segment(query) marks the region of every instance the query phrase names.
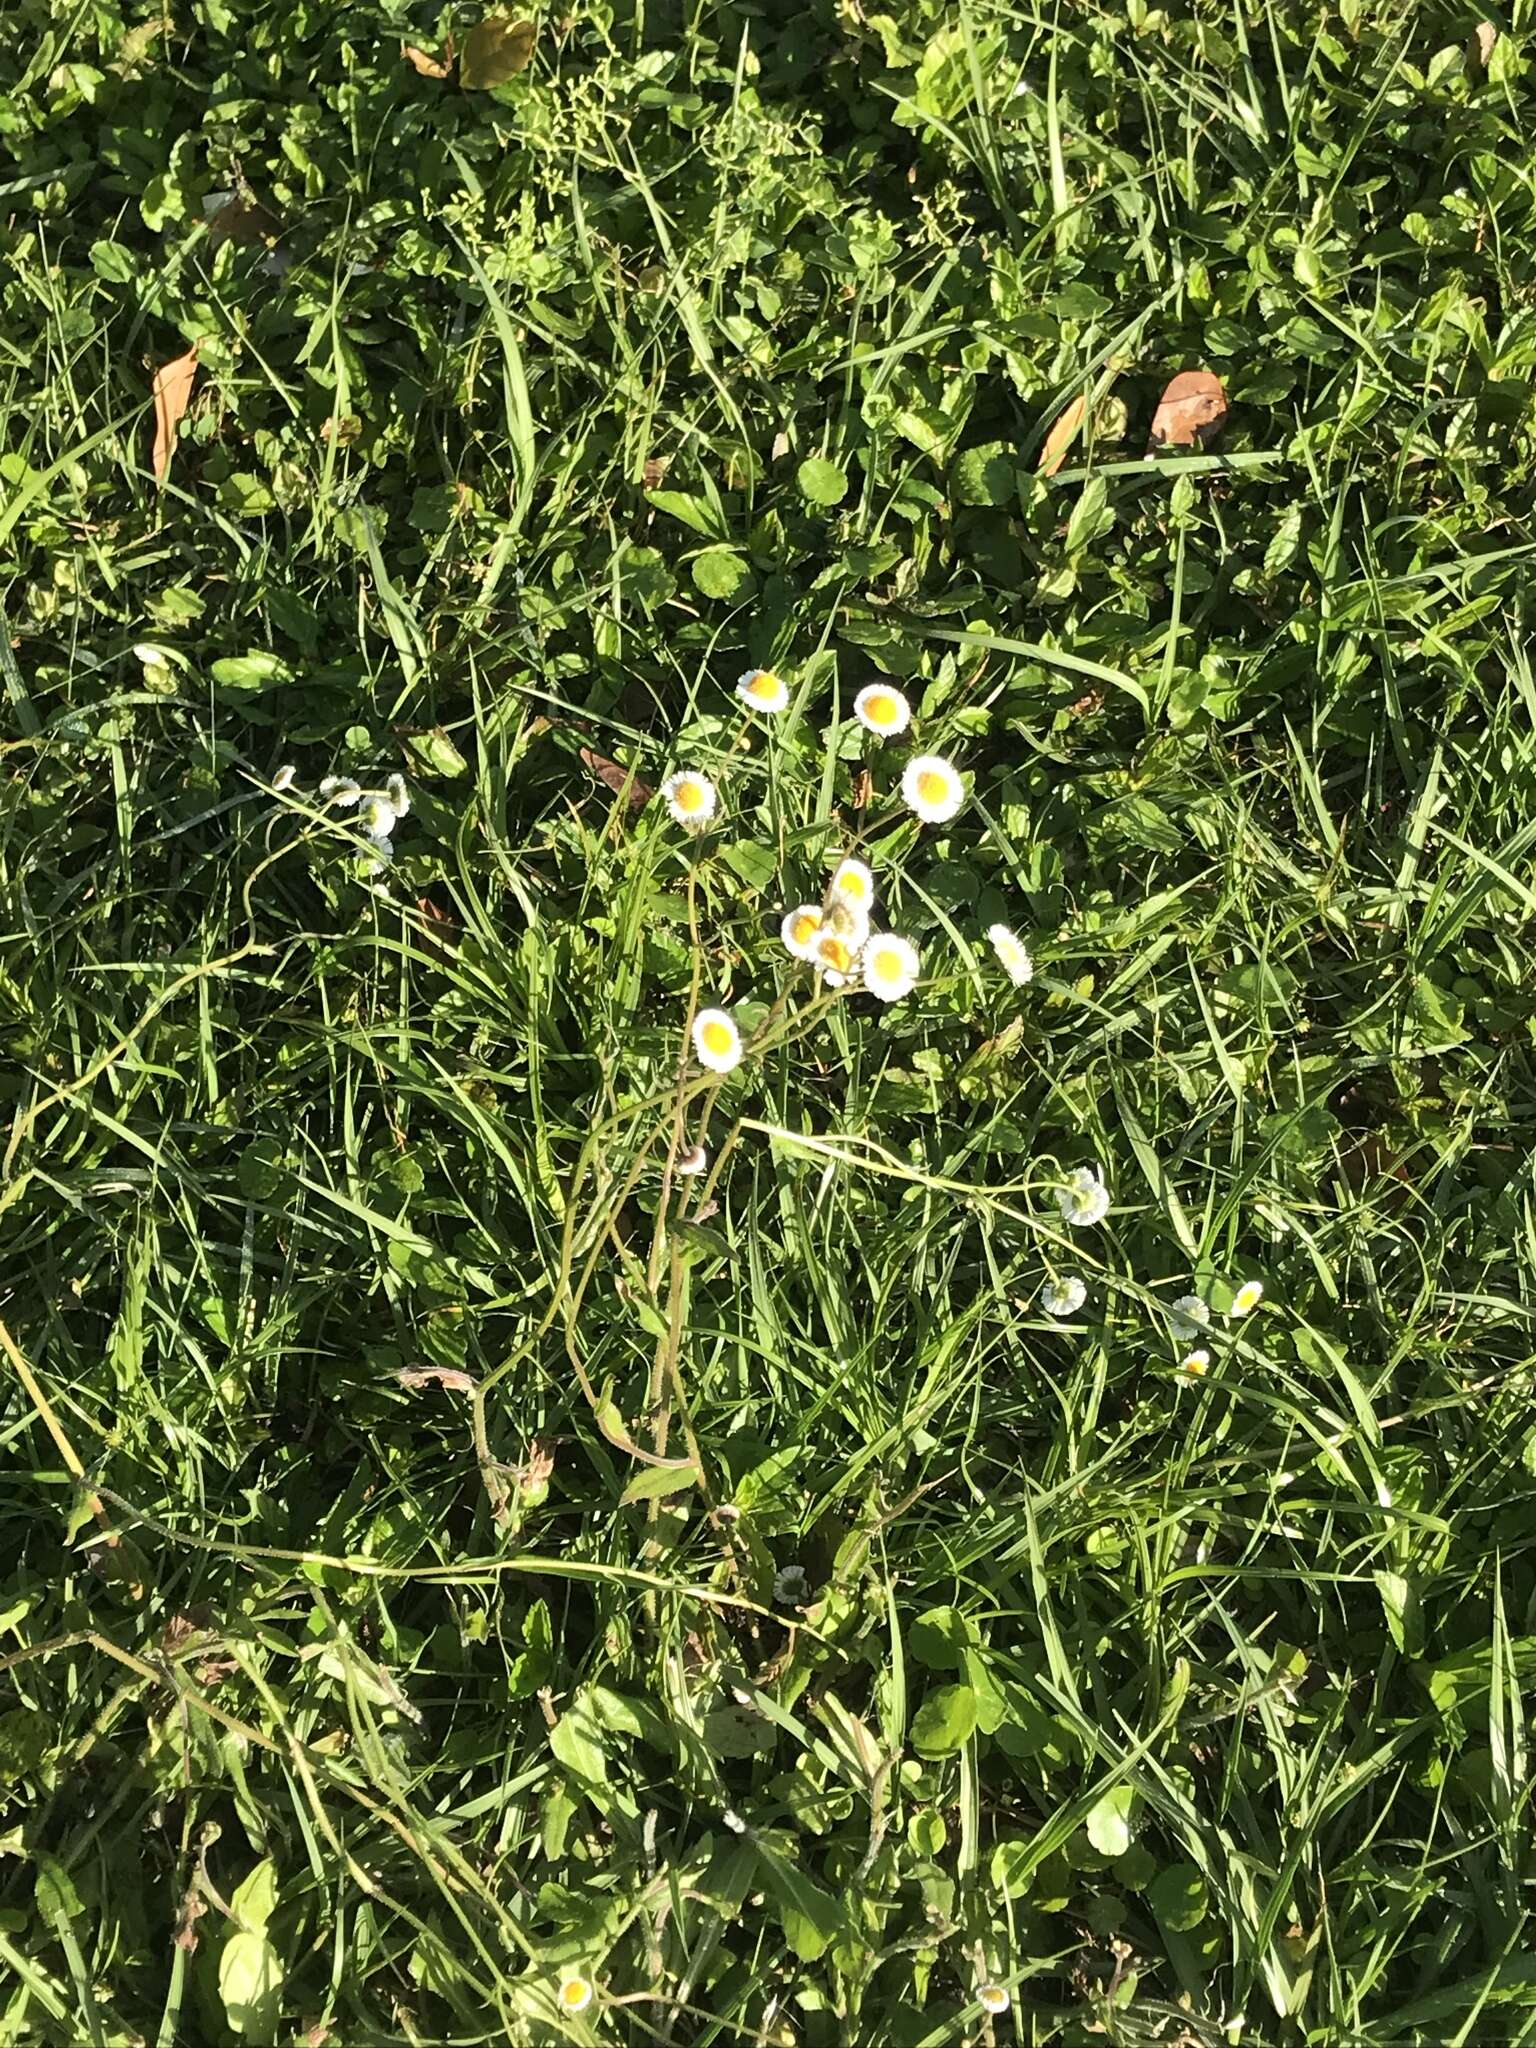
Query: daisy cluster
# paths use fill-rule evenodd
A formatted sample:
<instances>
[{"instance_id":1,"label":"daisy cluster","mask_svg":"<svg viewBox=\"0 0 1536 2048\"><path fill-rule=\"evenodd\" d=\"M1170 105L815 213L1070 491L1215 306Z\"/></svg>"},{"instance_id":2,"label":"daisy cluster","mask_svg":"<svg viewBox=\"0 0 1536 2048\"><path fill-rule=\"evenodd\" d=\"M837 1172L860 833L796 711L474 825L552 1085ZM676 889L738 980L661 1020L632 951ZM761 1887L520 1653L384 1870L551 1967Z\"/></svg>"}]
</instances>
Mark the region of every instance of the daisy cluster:
<instances>
[{"instance_id":1,"label":"daisy cluster","mask_svg":"<svg viewBox=\"0 0 1536 2048\"><path fill-rule=\"evenodd\" d=\"M791 958L813 967L821 984L832 990L863 990L882 1003L897 1002L912 992L921 975L921 958L916 944L904 933L875 927L876 878L866 863L849 853L839 860L822 901L802 903L784 912L779 937ZM957 815L966 800L965 783L959 770L941 754L921 753L907 759L901 777L901 799L922 824L944 824ZM692 833L705 831L720 815L720 788L703 770L685 767L670 775L661 791L673 821ZM861 689L853 702L854 717L876 739L899 739L913 723L910 702L894 683L881 679ZM692 1022L693 1049L702 1066L719 1073L729 1072L743 1058L742 1034L728 1009L701 1010ZM754 667L739 677L735 693L752 712L772 718L788 708L790 691L783 677L770 670ZM1032 979L1033 965L1026 946L1009 928L997 923L987 935L1002 968L1017 987Z\"/></svg>"}]
</instances>

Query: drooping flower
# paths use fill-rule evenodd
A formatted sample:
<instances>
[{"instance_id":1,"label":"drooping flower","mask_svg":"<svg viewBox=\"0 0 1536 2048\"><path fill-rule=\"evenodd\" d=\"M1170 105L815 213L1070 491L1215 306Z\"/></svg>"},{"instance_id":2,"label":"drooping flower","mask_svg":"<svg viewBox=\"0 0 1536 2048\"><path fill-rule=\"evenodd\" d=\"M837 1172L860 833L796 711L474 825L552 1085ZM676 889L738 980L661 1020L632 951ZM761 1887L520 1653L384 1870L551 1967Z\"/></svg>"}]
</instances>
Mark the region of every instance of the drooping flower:
<instances>
[{"instance_id":1,"label":"drooping flower","mask_svg":"<svg viewBox=\"0 0 1536 2048\"><path fill-rule=\"evenodd\" d=\"M776 1604L791 1606L804 1605L807 1588L807 1573L804 1565L792 1564L776 1571L773 1583L773 1598Z\"/></svg>"},{"instance_id":2,"label":"drooping flower","mask_svg":"<svg viewBox=\"0 0 1536 2048\"><path fill-rule=\"evenodd\" d=\"M406 816L411 808L411 801L404 776L397 772L387 777L385 785L385 793L400 818Z\"/></svg>"},{"instance_id":3,"label":"drooping flower","mask_svg":"<svg viewBox=\"0 0 1536 2048\"><path fill-rule=\"evenodd\" d=\"M701 1064L708 1069L722 1074L730 1072L741 1061L743 1048L739 1030L732 1015L726 1009L710 1008L699 1012L693 1021L692 1035L695 1052Z\"/></svg>"},{"instance_id":4,"label":"drooping flower","mask_svg":"<svg viewBox=\"0 0 1536 2048\"><path fill-rule=\"evenodd\" d=\"M1058 1206L1065 1222L1074 1227L1089 1227L1102 1221L1110 1206L1110 1197L1097 1168L1079 1166L1069 1171L1056 1194Z\"/></svg>"},{"instance_id":5,"label":"drooping flower","mask_svg":"<svg viewBox=\"0 0 1536 2048\"><path fill-rule=\"evenodd\" d=\"M881 737L896 737L908 727L911 717L910 705L903 692L892 684L882 681L869 684L858 692L853 707L855 716L866 729Z\"/></svg>"},{"instance_id":6,"label":"drooping flower","mask_svg":"<svg viewBox=\"0 0 1536 2048\"><path fill-rule=\"evenodd\" d=\"M715 784L699 771L681 770L669 777L662 787L662 793L673 820L691 831L701 830L716 815L718 794Z\"/></svg>"},{"instance_id":7,"label":"drooping flower","mask_svg":"<svg viewBox=\"0 0 1536 2048\"><path fill-rule=\"evenodd\" d=\"M1201 1329L1209 1325L1211 1312L1203 1297L1191 1293L1177 1298L1169 1305L1168 1314L1171 1333L1177 1340L1188 1341L1196 1337Z\"/></svg>"},{"instance_id":8,"label":"drooping flower","mask_svg":"<svg viewBox=\"0 0 1536 2048\"><path fill-rule=\"evenodd\" d=\"M925 823L944 823L956 815L964 800L964 785L959 772L945 758L935 755L916 756L908 763L902 777L902 795L909 808Z\"/></svg>"},{"instance_id":9,"label":"drooping flower","mask_svg":"<svg viewBox=\"0 0 1536 2048\"><path fill-rule=\"evenodd\" d=\"M708 1166L709 1155L706 1147L700 1143L679 1154L675 1162L674 1170L677 1175L684 1177L694 1177L703 1173Z\"/></svg>"},{"instance_id":10,"label":"drooping flower","mask_svg":"<svg viewBox=\"0 0 1536 2048\"><path fill-rule=\"evenodd\" d=\"M271 780L272 790L276 793L282 793L292 786L296 778L297 770L293 764L284 764L275 771Z\"/></svg>"},{"instance_id":11,"label":"drooping flower","mask_svg":"<svg viewBox=\"0 0 1536 2048\"><path fill-rule=\"evenodd\" d=\"M1056 1319L1065 1319L1076 1315L1086 1302L1088 1294L1087 1284L1079 1274L1056 1276L1046 1282L1040 1291L1040 1305L1046 1314Z\"/></svg>"},{"instance_id":12,"label":"drooping flower","mask_svg":"<svg viewBox=\"0 0 1536 2048\"><path fill-rule=\"evenodd\" d=\"M987 936L1000 963L1015 986L1024 986L1032 980L1035 967L1027 947L1010 928L1000 923L995 923L988 928Z\"/></svg>"},{"instance_id":13,"label":"drooping flower","mask_svg":"<svg viewBox=\"0 0 1536 2048\"><path fill-rule=\"evenodd\" d=\"M869 936L870 918L867 910L847 897L837 894L830 894L823 912L822 930L838 937L856 954L861 951Z\"/></svg>"},{"instance_id":14,"label":"drooping flower","mask_svg":"<svg viewBox=\"0 0 1536 2048\"><path fill-rule=\"evenodd\" d=\"M905 937L897 934L881 933L868 938L861 959L861 970L865 987L883 1002L893 1002L909 994L918 979L920 962L917 948Z\"/></svg>"},{"instance_id":15,"label":"drooping flower","mask_svg":"<svg viewBox=\"0 0 1536 2048\"><path fill-rule=\"evenodd\" d=\"M1263 1283L1254 1278L1241 1285L1233 1297L1229 1312L1229 1319L1239 1319L1247 1316L1257 1307L1264 1294Z\"/></svg>"},{"instance_id":16,"label":"drooping flower","mask_svg":"<svg viewBox=\"0 0 1536 2048\"><path fill-rule=\"evenodd\" d=\"M817 934L813 956L815 964L830 986L836 988L850 985L857 980L859 969L859 946L825 925Z\"/></svg>"},{"instance_id":17,"label":"drooping flower","mask_svg":"<svg viewBox=\"0 0 1536 2048\"><path fill-rule=\"evenodd\" d=\"M737 695L753 709L766 714L778 714L788 706L789 696L787 684L774 671L754 667L743 673L737 683Z\"/></svg>"},{"instance_id":18,"label":"drooping flower","mask_svg":"<svg viewBox=\"0 0 1536 2048\"><path fill-rule=\"evenodd\" d=\"M326 802L337 808L352 808L360 804L363 794L362 786L354 778L331 775L323 778L318 787L318 793Z\"/></svg>"},{"instance_id":19,"label":"drooping flower","mask_svg":"<svg viewBox=\"0 0 1536 2048\"><path fill-rule=\"evenodd\" d=\"M823 914L820 905L802 904L786 914L781 923L780 932L782 943L795 958L809 962L815 958L815 942L823 923Z\"/></svg>"}]
</instances>

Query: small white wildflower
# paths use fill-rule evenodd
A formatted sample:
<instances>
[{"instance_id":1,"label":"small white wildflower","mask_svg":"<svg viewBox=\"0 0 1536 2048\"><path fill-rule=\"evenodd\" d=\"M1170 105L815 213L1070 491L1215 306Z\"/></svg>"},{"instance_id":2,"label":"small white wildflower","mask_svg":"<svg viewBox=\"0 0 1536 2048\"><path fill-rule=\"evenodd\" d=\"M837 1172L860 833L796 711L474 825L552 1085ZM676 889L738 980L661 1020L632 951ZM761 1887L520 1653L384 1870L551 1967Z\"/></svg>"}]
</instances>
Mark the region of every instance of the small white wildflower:
<instances>
[{"instance_id":1,"label":"small white wildflower","mask_svg":"<svg viewBox=\"0 0 1536 2048\"><path fill-rule=\"evenodd\" d=\"M297 771L293 764L284 764L275 771L271 779L271 786L274 793L281 793L289 789L296 779Z\"/></svg>"},{"instance_id":2,"label":"small white wildflower","mask_svg":"<svg viewBox=\"0 0 1536 2048\"><path fill-rule=\"evenodd\" d=\"M829 886L830 896L864 912L867 916L873 902L874 878L871 869L863 862L852 856L846 856L841 860L832 877Z\"/></svg>"},{"instance_id":3,"label":"small white wildflower","mask_svg":"<svg viewBox=\"0 0 1536 2048\"><path fill-rule=\"evenodd\" d=\"M794 958L807 962L814 959L815 942L823 923L823 914L820 905L801 904L786 914L781 923L780 934L782 943Z\"/></svg>"},{"instance_id":4,"label":"small white wildflower","mask_svg":"<svg viewBox=\"0 0 1536 2048\"><path fill-rule=\"evenodd\" d=\"M317 791L322 798L337 808L354 808L362 801L363 793L361 785L352 777L326 776L320 783Z\"/></svg>"},{"instance_id":5,"label":"small white wildflower","mask_svg":"<svg viewBox=\"0 0 1536 2048\"><path fill-rule=\"evenodd\" d=\"M736 694L753 709L768 714L778 714L787 707L789 700L788 686L776 673L765 669L748 669L738 680Z\"/></svg>"},{"instance_id":6,"label":"small white wildflower","mask_svg":"<svg viewBox=\"0 0 1536 2048\"><path fill-rule=\"evenodd\" d=\"M935 755L915 756L907 765L902 778L903 799L923 823L945 823L955 816L964 801L964 784L958 771L945 758Z\"/></svg>"},{"instance_id":7,"label":"small white wildflower","mask_svg":"<svg viewBox=\"0 0 1536 2048\"><path fill-rule=\"evenodd\" d=\"M978 1986L976 1994L978 2002L987 2013L995 2017L1005 2014L1009 2009L1011 2002L1010 1994L1006 1987L995 1982L988 1982Z\"/></svg>"},{"instance_id":8,"label":"small white wildflower","mask_svg":"<svg viewBox=\"0 0 1536 2048\"><path fill-rule=\"evenodd\" d=\"M1015 986L1024 986L1032 980L1035 967L1027 947L1010 928L1000 923L995 923L988 928L987 936L1000 963Z\"/></svg>"},{"instance_id":9,"label":"small white wildflower","mask_svg":"<svg viewBox=\"0 0 1536 2048\"><path fill-rule=\"evenodd\" d=\"M1070 1226L1080 1228L1089 1227L1102 1221L1110 1209L1110 1196L1097 1170L1086 1166L1071 1169L1056 1194L1057 1203L1064 1220Z\"/></svg>"},{"instance_id":10,"label":"small white wildflower","mask_svg":"<svg viewBox=\"0 0 1536 2048\"><path fill-rule=\"evenodd\" d=\"M919 953L911 941L901 935L884 933L869 937L862 955L861 968L865 987L882 1002L893 1002L909 994L916 983L920 969Z\"/></svg>"},{"instance_id":11,"label":"small white wildflower","mask_svg":"<svg viewBox=\"0 0 1536 2048\"><path fill-rule=\"evenodd\" d=\"M791 1606L803 1605L807 1589L807 1574L804 1565L794 1564L778 1570L775 1575L773 1585L773 1598L776 1604Z\"/></svg>"},{"instance_id":12,"label":"small white wildflower","mask_svg":"<svg viewBox=\"0 0 1536 2048\"><path fill-rule=\"evenodd\" d=\"M674 1168L675 1174L685 1177L696 1177L706 1170L709 1159L707 1148L701 1144L696 1144L677 1157Z\"/></svg>"},{"instance_id":13,"label":"small white wildflower","mask_svg":"<svg viewBox=\"0 0 1536 2048\"><path fill-rule=\"evenodd\" d=\"M398 816L402 818L409 814L411 807L411 798L403 775L397 772L392 774L386 779L385 793L389 801L393 806Z\"/></svg>"},{"instance_id":14,"label":"small white wildflower","mask_svg":"<svg viewBox=\"0 0 1536 2048\"><path fill-rule=\"evenodd\" d=\"M1046 1282L1040 1293L1040 1304L1045 1313L1056 1319L1065 1319L1076 1315L1086 1302L1088 1295L1088 1286L1079 1274L1057 1276Z\"/></svg>"},{"instance_id":15,"label":"small white wildflower","mask_svg":"<svg viewBox=\"0 0 1536 2048\"><path fill-rule=\"evenodd\" d=\"M591 2004L594 1993L594 1985L585 1976L572 1972L563 1977L558 1992L559 2004L565 2012L578 2013L584 2010Z\"/></svg>"},{"instance_id":16,"label":"small white wildflower","mask_svg":"<svg viewBox=\"0 0 1536 2048\"><path fill-rule=\"evenodd\" d=\"M663 785L662 793L673 820L691 831L700 830L714 818L718 805L718 794L715 784L706 776L696 770L681 770L670 777Z\"/></svg>"},{"instance_id":17,"label":"small white wildflower","mask_svg":"<svg viewBox=\"0 0 1536 2048\"><path fill-rule=\"evenodd\" d=\"M839 988L852 985L858 980L860 946L828 926L818 931L813 955L815 964L830 987Z\"/></svg>"},{"instance_id":18,"label":"small white wildflower","mask_svg":"<svg viewBox=\"0 0 1536 2048\"><path fill-rule=\"evenodd\" d=\"M388 843L398 820L398 812L387 796L380 792L370 792L363 795L358 806L358 828L369 840L382 847Z\"/></svg>"},{"instance_id":19,"label":"small white wildflower","mask_svg":"<svg viewBox=\"0 0 1536 2048\"><path fill-rule=\"evenodd\" d=\"M742 1835L747 1832L747 1824L735 1810L727 1808L722 1811L721 1817L725 1826L735 1834Z\"/></svg>"},{"instance_id":20,"label":"small white wildflower","mask_svg":"<svg viewBox=\"0 0 1536 2048\"><path fill-rule=\"evenodd\" d=\"M1204 1348L1196 1348L1187 1352L1180 1361L1179 1369L1182 1374L1195 1378L1202 1377L1207 1373L1210 1362L1210 1352Z\"/></svg>"},{"instance_id":21,"label":"small white wildflower","mask_svg":"<svg viewBox=\"0 0 1536 2048\"><path fill-rule=\"evenodd\" d=\"M1263 1283L1255 1279L1245 1282L1233 1296L1228 1319L1239 1319L1247 1316L1256 1308L1263 1297L1264 1292Z\"/></svg>"},{"instance_id":22,"label":"small white wildflower","mask_svg":"<svg viewBox=\"0 0 1536 2048\"><path fill-rule=\"evenodd\" d=\"M1183 1341L1192 1339L1210 1323L1211 1310L1205 1300L1196 1294L1187 1294L1176 1299L1169 1305L1168 1316L1170 1329L1175 1339Z\"/></svg>"},{"instance_id":23,"label":"small white wildflower","mask_svg":"<svg viewBox=\"0 0 1536 2048\"><path fill-rule=\"evenodd\" d=\"M854 700L854 713L859 722L869 731L883 737L893 737L904 731L911 721L910 705L903 692L890 683L876 682L861 689Z\"/></svg>"},{"instance_id":24,"label":"small white wildflower","mask_svg":"<svg viewBox=\"0 0 1536 2048\"><path fill-rule=\"evenodd\" d=\"M711 1070L722 1074L730 1072L741 1061L743 1048L740 1033L734 1019L728 1011L716 1008L700 1011L693 1022L692 1037L696 1054L702 1065Z\"/></svg>"}]
</instances>

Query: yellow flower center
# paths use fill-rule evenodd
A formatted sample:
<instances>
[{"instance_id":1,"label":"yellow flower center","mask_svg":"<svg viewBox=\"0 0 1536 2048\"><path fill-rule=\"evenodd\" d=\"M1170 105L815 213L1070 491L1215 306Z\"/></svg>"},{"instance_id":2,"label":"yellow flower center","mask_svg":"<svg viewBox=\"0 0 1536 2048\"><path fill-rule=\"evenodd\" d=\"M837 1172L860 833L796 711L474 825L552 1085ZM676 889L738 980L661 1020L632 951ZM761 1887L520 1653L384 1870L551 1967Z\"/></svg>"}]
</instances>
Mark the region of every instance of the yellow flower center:
<instances>
[{"instance_id":1,"label":"yellow flower center","mask_svg":"<svg viewBox=\"0 0 1536 2048\"><path fill-rule=\"evenodd\" d=\"M564 2006L579 2010L587 2001L590 1994L587 1981L578 1977L567 1981L561 1986L560 1996Z\"/></svg>"},{"instance_id":2,"label":"yellow flower center","mask_svg":"<svg viewBox=\"0 0 1536 2048\"><path fill-rule=\"evenodd\" d=\"M902 956L892 949L883 949L877 954L874 964L876 975L882 978L895 980L901 976L904 966Z\"/></svg>"},{"instance_id":3,"label":"yellow flower center","mask_svg":"<svg viewBox=\"0 0 1536 2048\"><path fill-rule=\"evenodd\" d=\"M864 877L856 871L849 870L842 873L838 878L837 887L840 893L851 900L860 901L866 897L868 890Z\"/></svg>"},{"instance_id":4,"label":"yellow flower center","mask_svg":"<svg viewBox=\"0 0 1536 2048\"><path fill-rule=\"evenodd\" d=\"M950 795L950 784L948 778L939 772L931 769L920 772L917 781L918 793L922 801L930 805L938 805Z\"/></svg>"},{"instance_id":5,"label":"yellow flower center","mask_svg":"<svg viewBox=\"0 0 1536 2048\"><path fill-rule=\"evenodd\" d=\"M823 940L820 951L821 964L837 972L846 973L851 969L853 962L852 951L843 941L835 937L829 937Z\"/></svg>"},{"instance_id":6,"label":"yellow flower center","mask_svg":"<svg viewBox=\"0 0 1536 2048\"><path fill-rule=\"evenodd\" d=\"M704 803L704 792L702 787L697 781L686 780L676 785L675 798L678 806L681 810L691 813L700 810Z\"/></svg>"},{"instance_id":7,"label":"yellow flower center","mask_svg":"<svg viewBox=\"0 0 1536 2048\"><path fill-rule=\"evenodd\" d=\"M1205 1360L1197 1355L1192 1355L1183 1360L1183 1370L1193 1376L1203 1375L1207 1370L1207 1365Z\"/></svg>"},{"instance_id":8,"label":"yellow flower center","mask_svg":"<svg viewBox=\"0 0 1536 2048\"><path fill-rule=\"evenodd\" d=\"M792 923L792 935L796 944L803 945L807 943L819 928L819 919L810 914L804 914Z\"/></svg>"},{"instance_id":9,"label":"yellow flower center","mask_svg":"<svg viewBox=\"0 0 1536 2048\"><path fill-rule=\"evenodd\" d=\"M719 1020L710 1020L703 1026L702 1037L706 1049L713 1054L720 1056L727 1054L733 1047L733 1033L727 1024Z\"/></svg>"},{"instance_id":10,"label":"yellow flower center","mask_svg":"<svg viewBox=\"0 0 1536 2048\"><path fill-rule=\"evenodd\" d=\"M867 698L865 704L866 716L873 725L890 725L895 723L898 717L898 708L895 701L889 694L877 693Z\"/></svg>"},{"instance_id":11,"label":"yellow flower center","mask_svg":"<svg viewBox=\"0 0 1536 2048\"><path fill-rule=\"evenodd\" d=\"M769 700L776 696L779 688L778 678L771 672L758 670L747 686L748 694L760 700Z\"/></svg>"}]
</instances>

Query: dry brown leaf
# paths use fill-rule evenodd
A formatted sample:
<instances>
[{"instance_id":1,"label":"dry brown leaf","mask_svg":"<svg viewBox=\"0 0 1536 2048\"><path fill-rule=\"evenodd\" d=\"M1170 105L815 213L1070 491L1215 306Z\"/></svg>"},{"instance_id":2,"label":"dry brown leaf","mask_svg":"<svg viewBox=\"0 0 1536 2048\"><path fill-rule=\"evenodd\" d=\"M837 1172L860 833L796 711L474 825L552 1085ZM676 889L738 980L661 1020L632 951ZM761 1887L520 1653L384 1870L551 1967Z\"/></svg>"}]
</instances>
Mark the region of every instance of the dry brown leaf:
<instances>
[{"instance_id":1,"label":"dry brown leaf","mask_svg":"<svg viewBox=\"0 0 1536 2048\"><path fill-rule=\"evenodd\" d=\"M465 38L459 71L459 83L467 90L490 90L506 82L526 68L532 58L536 41L536 25L530 20L512 20L502 16L490 16L469 30Z\"/></svg>"},{"instance_id":2,"label":"dry brown leaf","mask_svg":"<svg viewBox=\"0 0 1536 2048\"><path fill-rule=\"evenodd\" d=\"M174 1946L188 1954L194 1953L198 1945L197 1922L207 1909L205 1900L193 1889L189 1888L182 1901L174 1934Z\"/></svg>"},{"instance_id":3,"label":"dry brown leaf","mask_svg":"<svg viewBox=\"0 0 1536 2048\"><path fill-rule=\"evenodd\" d=\"M460 1369L431 1366L398 1369L394 1377L403 1388L412 1389L434 1384L449 1390L474 1393L476 1384L472 1375Z\"/></svg>"},{"instance_id":4,"label":"dry brown leaf","mask_svg":"<svg viewBox=\"0 0 1536 2048\"><path fill-rule=\"evenodd\" d=\"M653 787L637 778L615 761L591 749L583 747L580 751L580 757L589 770L615 794L626 794L631 810L639 811L655 793Z\"/></svg>"},{"instance_id":5,"label":"dry brown leaf","mask_svg":"<svg viewBox=\"0 0 1536 2048\"><path fill-rule=\"evenodd\" d=\"M1059 470L1078 435L1085 412L1086 401L1084 394L1080 394L1057 420L1046 439L1039 458L1038 468L1043 475L1052 476Z\"/></svg>"},{"instance_id":6,"label":"dry brown leaf","mask_svg":"<svg viewBox=\"0 0 1536 2048\"><path fill-rule=\"evenodd\" d=\"M1153 418L1148 443L1148 453L1163 447L1193 447L1206 445L1219 431L1229 410L1222 381L1208 370L1185 371L1174 377L1166 387Z\"/></svg>"},{"instance_id":7,"label":"dry brown leaf","mask_svg":"<svg viewBox=\"0 0 1536 2048\"><path fill-rule=\"evenodd\" d=\"M450 76L453 62L451 37L446 45L444 58L436 59L420 47L401 42L401 55L420 75L437 79L444 79Z\"/></svg>"},{"instance_id":8,"label":"dry brown leaf","mask_svg":"<svg viewBox=\"0 0 1536 2048\"><path fill-rule=\"evenodd\" d=\"M1486 19L1477 24L1469 37L1467 47L1467 57L1469 65L1481 69L1486 69L1491 59L1494 48L1498 39L1499 31L1495 23Z\"/></svg>"},{"instance_id":9,"label":"dry brown leaf","mask_svg":"<svg viewBox=\"0 0 1536 2048\"><path fill-rule=\"evenodd\" d=\"M651 457L646 460L643 470L643 484L646 489L654 489L661 485L666 475L669 464L669 458L661 457Z\"/></svg>"},{"instance_id":10,"label":"dry brown leaf","mask_svg":"<svg viewBox=\"0 0 1536 2048\"><path fill-rule=\"evenodd\" d=\"M156 429L152 453L152 468L157 482L163 485L167 477L178 426L189 404L198 361L199 344L195 343L185 354L160 366L154 373L153 383Z\"/></svg>"},{"instance_id":11,"label":"dry brown leaf","mask_svg":"<svg viewBox=\"0 0 1536 2048\"><path fill-rule=\"evenodd\" d=\"M547 1485L555 1469L555 1457L556 1439L537 1437L530 1440L525 1462L516 1472L515 1477L519 1488L526 1493Z\"/></svg>"}]
</instances>

